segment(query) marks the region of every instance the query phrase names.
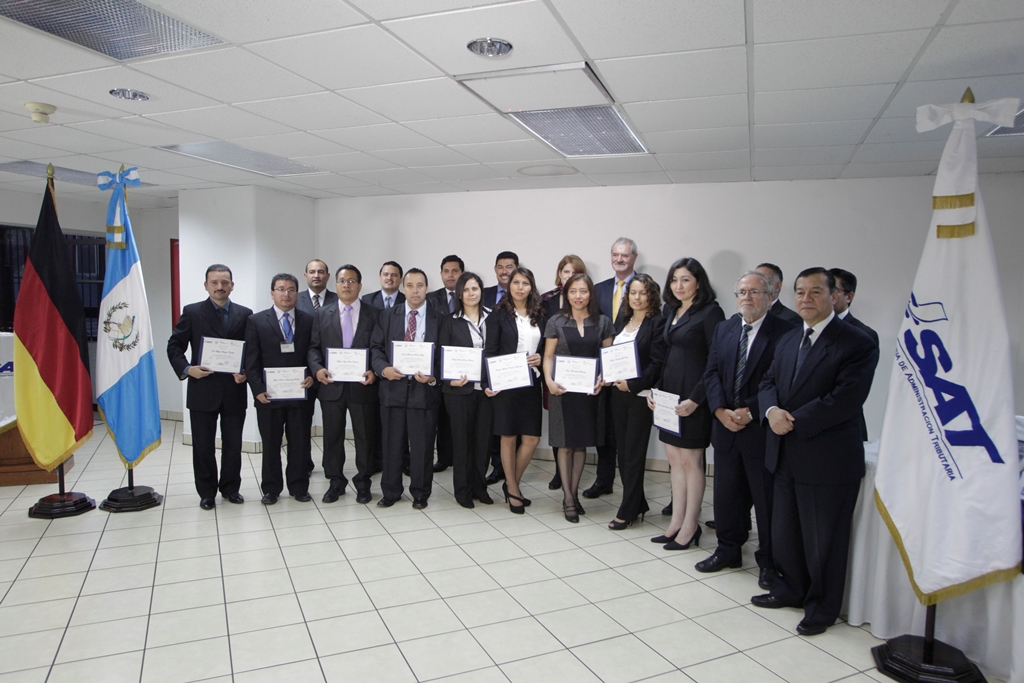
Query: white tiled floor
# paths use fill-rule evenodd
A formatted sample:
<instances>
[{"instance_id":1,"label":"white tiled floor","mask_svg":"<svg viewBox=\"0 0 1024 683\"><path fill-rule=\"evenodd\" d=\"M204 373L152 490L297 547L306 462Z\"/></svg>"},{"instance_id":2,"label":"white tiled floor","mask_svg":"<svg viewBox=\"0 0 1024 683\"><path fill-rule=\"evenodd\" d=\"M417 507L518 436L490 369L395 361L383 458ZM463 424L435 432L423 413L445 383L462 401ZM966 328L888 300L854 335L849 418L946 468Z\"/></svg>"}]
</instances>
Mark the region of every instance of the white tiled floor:
<instances>
[{"instance_id":1,"label":"white tiled floor","mask_svg":"<svg viewBox=\"0 0 1024 683\"><path fill-rule=\"evenodd\" d=\"M748 598L758 592L751 548L744 549L744 569L703 576L692 568L714 548L714 533L707 529L700 549L671 554L648 542L668 521L657 512L668 501L667 474L647 473L647 494L654 513L645 523L618 533L604 527L616 512L617 494L586 502L588 514L575 526L561 517L561 493L547 491L551 462L536 462L526 473L523 492L534 501L526 515L514 516L501 504L462 509L451 496L451 470L436 476L428 509L416 512L407 499L389 509L358 505L351 492L331 506L318 502L327 485L319 465L310 484L315 503L300 504L287 497L268 509L258 502L259 455L247 458L243 468L242 507L219 502L214 512L201 510L194 490L190 448L180 444L181 423L164 422L164 442L136 471L138 484L150 485L166 495L163 505L140 513L109 514L99 510L54 522L27 518L27 509L55 486L0 487L0 683L78 680L182 682L188 681L299 682L457 680L485 683L492 681L655 681L664 682L789 681L793 683L887 680L875 671L869 648L879 642L866 630L839 623L822 636L801 639L793 630L801 615L795 610L765 611L750 607ZM125 472L101 424L92 439L75 454L76 466L68 474L69 488L100 499L124 483Z\"/></svg>"}]
</instances>

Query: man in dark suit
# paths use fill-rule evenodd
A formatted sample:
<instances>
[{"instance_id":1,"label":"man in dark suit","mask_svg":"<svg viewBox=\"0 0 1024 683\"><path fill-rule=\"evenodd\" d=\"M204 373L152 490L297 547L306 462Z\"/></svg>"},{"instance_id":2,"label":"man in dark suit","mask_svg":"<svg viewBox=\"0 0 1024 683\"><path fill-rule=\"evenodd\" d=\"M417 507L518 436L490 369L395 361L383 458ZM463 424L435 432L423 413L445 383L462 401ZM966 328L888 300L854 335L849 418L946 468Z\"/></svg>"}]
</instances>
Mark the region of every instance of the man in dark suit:
<instances>
[{"instance_id":1,"label":"man in dark suit","mask_svg":"<svg viewBox=\"0 0 1024 683\"><path fill-rule=\"evenodd\" d=\"M766 464L775 477L772 529L773 558L778 574L769 593L752 597L751 603L761 608L802 607L805 615L796 632L806 636L823 633L838 617L844 594L853 513L865 468L860 419L861 409L869 393L880 352L868 336L836 317L831 304L836 281L824 267L804 270L795 282L797 308L804 326L788 333L777 344L775 357L760 386L758 405L771 430L767 433Z\"/></svg>"},{"instance_id":2,"label":"man in dark suit","mask_svg":"<svg viewBox=\"0 0 1024 683\"><path fill-rule=\"evenodd\" d=\"M836 290L833 300L834 309L837 316L844 321L866 333L874 341L875 345L879 346L879 338L876 331L852 315L849 309L856 295L857 283L857 278L852 272L839 268L833 268L829 270L836 281Z\"/></svg>"},{"instance_id":3,"label":"man in dark suit","mask_svg":"<svg viewBox=\"0 0 1024 683\"><path fill-rule=\"evenodd\" d=\"M337 295L327 287L329 279L329 268L325 262L316 258L307 264L304 274L308 289L299 293L296 302L296 308L312 315L323 306L328 305L337 301Z\"/></svg>"},{"instance_id":4,"label":"man in dark suit","mask_svg":"<svg viewBox=\"0 0 1024 683\"><path fill-rule=\"evenodd\" d=\"M435 435L438 406L442 398L433 367L428 375L420 371L408 376L393 365L394 342L433 343L435 365L439 356L437 345L441 318L426 302L427 276L421 269L413 268L406 273L403 283L407 302L381 314L372 338L371 355L373 368L380 380L379 394L384 442L384 458L381 485L383 495L376 505L390 508L403 494L401 465L403 444L408 443L410 456L410 492L413 497L413 508L420 509L426 508L432 485L432 449Z\"/></svg>"},{"instance_id":5,"label":"man in dark suit","mask_svg":"<svg viewBox=\"0 0 1024 683\"><path fill-rule=\"evenodd\" d=\"M387 261L382 266L379 272L381 286L380 290L363 295L361 301L379 309L389 309L405 302L405 295L398 289L404 275L401 265L394 261Z\"/></svg>"},{"instance_id":6,"label":"man in dark suit","mask_svg":"<svg viewBox=\"0 0 1024 683\"><path fill-rule=\"evenodd\" d=\"M510 251L501 251L496 258L494 268L497 281L497 285L484 288L482 302L484 307L493 309L498 301L507 293L513 271L519 266L519 259L517 253Z\"/></svg>"},{"instance_id":7,"label":"man in dark suit","mask_svg":"<svg viewBox=\"0 0 1024 683\"><path fill-rule=\"evenodd\" d=\"M370 487L380 432L380 412L375 375L369 365L370 341L381 311L360 301L361 273L355 266L347 264L339 268L335 276L338 300L320 309L314 320L308 355L309 370L321 385L318 392L324 421L324 471L331 484L323 497L323 503L334 503L345 491L348 481L343 472L345 461L346 412L351 413L355 440L357 473L353 478L359 504L371 501ZM362 382L334 382L327 366L329 350L333 349L367 349L367 366Z\"/></svg>"},{"instance_id":8,"label":"man in dark suit","mask_svg":"<svg viewBox=\"0 0 1024 683\"><path fill-rule=\"evenodd\" d=\"M261 488L263 492L262 502L267 506L276 503L284 487L281 469L281 448L283 436L287 435L288 445L286 476L288 491L298 502L309 502L310 425L314 408L313 401L307 394L314 380L306 371L299 385L306 390L306 398L279 399L269 392L264 374L265 369L288 368L306 368L314 317L297 309L295 304L298 293L298 280L290 274L281 273L272 278L271 295L274 302L272 308L251 315L246 328L246 376L254 398L263 447Z\"/></svg>"},{"instance_id":9,"label":"man in dark suit","mask_svg":"<svg viewBox=\"0 0 1024 683\"><path fill-rule=\"evenodd\" d=\"M214 264L207 269L204 287L210 296L207 300L185 306L167 344L167 355L179 379L188 381L186 405L189 411L192 434L193 465L196 489L201 499L200 507L206 511L214 508L217 491L231 503L241 504L245 500L239 492L240 480L242 435L246 411L245 384L246 377L243 367L239 373L212 372L199 363L204 337L244 341L246 322L253 311L229 300L233 285L232 273L226 265ZM222 448L219 480L215 448L218 416L220 420ZM191 346L190 360L186 360L186 351Z\"/></svg>"},{"instance_id":10,"label":"man in dark suit","mask_svg":"<svg viewBox=\"0 0 1024 683\"><path fill-rule=\"evenodd\" d=\"M802 324L802 319L797 313L782 304L780 297L783 285L783 272L780 267L772 263L765 262L758 265L755 270L768 278L773 288L773 292L770 296L771 300L769 307L769 311L774 315L790 322L796 325Z\"/></svg>"},{"instance_id":11,"label":"man in dark suit","mask_svg":"<svg viewBox=\"0 0 1024 683\"><path fill-rule=\"evenodd\" d=\"M765 427L755 420L759 414L758 393L760 382L771 364L778 340L796 326L768 312L770 282L763 274L751 271L737 281L736 291L739 313L717 326L711 345L704 380L709 408L716 418L712 430L715 469L714 486L714 511L718 543L717 548L711 556L697 563L695 569L706 573L742 566L741 548L748 538L750 507L752 502L755 511L759 548L754 554L760 571L758 584L765 590L770 589L774 574L771 552L771 530L772 478L765 466Z\"/></svg>"},{"instance_id":12,"label":"man in dark suit","mask_svg":"<svg viewBox=\"0 0 1024 683\"><path fill-rule=\"evenodd\" d=\"M443 286L427 295L427 303L443 317L454 312L455 296L455 287L458 279L464 271L464 261L454 253L443 258L441 265L441 278ZM443 399L439 406L437 431L435 448L437 455L437 460L432 467L435 473L444 471L453 464L453 442L450 421Z\"/></svg>"}]
</instances>

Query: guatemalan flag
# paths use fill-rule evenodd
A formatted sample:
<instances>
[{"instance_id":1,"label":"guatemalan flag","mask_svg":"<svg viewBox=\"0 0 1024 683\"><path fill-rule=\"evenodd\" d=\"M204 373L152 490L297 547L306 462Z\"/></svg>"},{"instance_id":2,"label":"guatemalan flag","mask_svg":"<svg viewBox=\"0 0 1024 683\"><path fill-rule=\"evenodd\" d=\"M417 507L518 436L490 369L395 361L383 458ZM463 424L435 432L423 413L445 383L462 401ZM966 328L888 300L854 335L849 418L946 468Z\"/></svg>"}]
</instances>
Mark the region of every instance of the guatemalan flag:
<instances>
[{"instance_id":1,"label":"guatemalan flag","mask_svg":"<svg viewBox=\"0 0 1024 683\"><path fill-rule=\"evenodd\" d=\"M952 122L953 128L942 155L933 192L933 216L898 338L880 444L876 480L876 504L900 551L913 588L922 603L928 606L989 584L1014 578L1021 568L1022 538L1010 342L991 238L978 185L975 120L1006 126L1013 125L1018 99L997 100L976 105L968 91L963 103L918 108L917 129L921 133Z\"/></svg>"},{"instance_id":2,"label":"guatemalan flag","mask_svg":"<svg viewBox=\"0 0 1024 683\"><path fill-rule=\"evenodd\" d=\"M113 189L107 216L107 260L97 337L95 385L98 405L121 458L130 470L161 443L161 430L153 340L147 299L140 262L127 210L125 187L141 185L137 169L131 168L115 174L101 172L96 179L101 190Z\"/></svg>"}]
</instances>

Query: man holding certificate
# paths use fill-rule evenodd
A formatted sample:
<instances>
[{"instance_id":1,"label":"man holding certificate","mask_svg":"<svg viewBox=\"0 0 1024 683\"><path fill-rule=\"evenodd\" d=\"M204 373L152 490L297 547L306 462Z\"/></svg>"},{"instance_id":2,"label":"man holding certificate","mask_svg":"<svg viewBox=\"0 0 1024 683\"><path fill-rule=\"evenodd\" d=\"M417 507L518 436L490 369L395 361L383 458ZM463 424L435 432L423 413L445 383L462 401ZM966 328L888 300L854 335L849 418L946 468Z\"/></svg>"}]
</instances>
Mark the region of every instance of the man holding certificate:
<instances>
[{"instance_id":1,"label":"man holding certificate","mask_svg":"<svg viewBox=\"0 0 1024 683\"><path fill-rule=\"evenodd\" d=\"M361 273L354 265L345 264L338 269L335 277L338 300L320 308L313 322L311 341L307 356L310 371L320 385L318 396L323 414L324 430L324 471L331 484L323 497L323 503L334 503L345 491L348 481L343 472L345 461L346 412L351 413L355 440L357 474L353 479L359 504L371 501L370 486L380 429L380 417L376 377L369 365L370 341L380 313L379 309L360 301Z\"/></svg>"},{"instance_id":2,"label":"man holding certificate","mask_svg":"<svg viewBox=\"0 0 1024 683\"><path fill-rule=\"evenodd\" d=\"M185 306L167 344L167 355L177 376L182 380L188 379L186 405L191 423L194 477L201 509L213 510L218 489L224 499L237 504L245 502L239 491L242 436L246 410L245 387L246 378L243 366L244 334L251 309L230 301L233 284L232 273L226 265L214 264L207 269L204 287L210 296L207 300ZM215 448L218 417L220 421L222 448L219 480ZM215 349L216 364L206 355ZM191 346L191 359L187 361L185 351Z\"/></svg>"},{"instance_id":3,"label":"man holding certificate","mask_svg":"<svg viewBox=\"0 0 1024 683\"><path fill-rule=\"evenodd\" d=\"M373 333L371 344L371 359L373 370L381 380L379 391L384 442L383 447L384 455L381 485L383 496L376 505L390 508L403 495L402 468L402 453L404 444L408 443L410 458L410 491L415 509L424 509L431 492L433 469L432 450L436 432L437 414L441 398L434 368L441 321L440 314L426 303L427 276L421 269L413 268L406 272L404 280L405 303L382 312Z\"/></svg>"},{"instance_id":4,"label":"man holding certificate","mask_svg":"<svg viewBox=\"0 0 1024 683\"><path fill-rule=\"evenodd\" d=\"M288 444L286 475L289 494L300 502L312 501L308 491L311 442L311 426L314 404L307 391L314 383L307 370L307 357L314 317L296 308L298 281L293 275L282 273L272 277L271 294L274 304L271 308L251 315L246 330L246 375L255 400L259 428L263 444L262 477L263 505L275 504L284 487L281 469L281 448L283 437L287 434Z\"/></svg>"}]
</instances>

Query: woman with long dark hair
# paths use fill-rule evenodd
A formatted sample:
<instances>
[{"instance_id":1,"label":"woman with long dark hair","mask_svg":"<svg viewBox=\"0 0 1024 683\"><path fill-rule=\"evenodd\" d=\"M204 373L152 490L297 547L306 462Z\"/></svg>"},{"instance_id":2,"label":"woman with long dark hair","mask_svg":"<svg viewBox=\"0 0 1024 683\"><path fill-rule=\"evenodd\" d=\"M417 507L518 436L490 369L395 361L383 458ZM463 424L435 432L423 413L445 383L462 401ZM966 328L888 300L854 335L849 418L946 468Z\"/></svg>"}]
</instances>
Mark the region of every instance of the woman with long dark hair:
<instances>
[{"instance_id":1,"label":"woman with long dark hair","mask_svg":"<svg viewBox=\"0 0 1024 683\"><path fill-rule=\"evenodd\" d=\"M513 513L522 515L530 501L521 494L520 481L534 454L541 434L542 412L541 389L538 381L530 386L496 392L486 389L487 395L493 399L493 433L501 437L501 460L506 479L503 485L505 499ZM528 269L519 266L512 272L508 293L500 300L486 320L485 358L516 353L527 353L527 362L536 376L541 361L540 350L542 331L543 314L533 273ZM516 449L517 437L521 438L521 445Z\"/></svg>"},{"instance_id":2,"label":"woman with long dark hair","mask_svg":"<svg viewBox=\"0 0 1024 683\"><path fill-rule=\"evenodd\" d=\"M600 347L611 345L613 334L611 319L601 314L593 283L588 275L580 273L570 277L564 287L565 299L562 310L546 323L546 339L543 364L545 380L550 393L549 406L549 443L557 451L558 465L563 477L563 512L566 520L575 523L579 522L579 514L585 513L578 499L578 486L582 473L587 447L602 445L605 432L603 403L599 394L601 387L599 377L592 394L570 393L554 380L555 355L600 358Z\"/></svg>"},{"instance_id":3,"label":"woman with long dark hair","mask_svg":"<svg viewBox=\"0 0 1024 683\"><path fill-rule=\"evenodd\" d=\"M672 489L672 516L666 532L650 540L655 543L662 543L666 550L682 550L699 543L701 532L698 519L705 488L703 455L710 442L712 416L707 405L703 379L710 344L716 327L725 317L705 269L696 259L687 257L678 260L670 267L663 293L666 321L663 334L667 352L662 374L655 388L678 395L681 399L675 411L679 418L680 435L661 430L659 438L664 444L670 467L670 478Z\"/></svg>"}]
</instances>

